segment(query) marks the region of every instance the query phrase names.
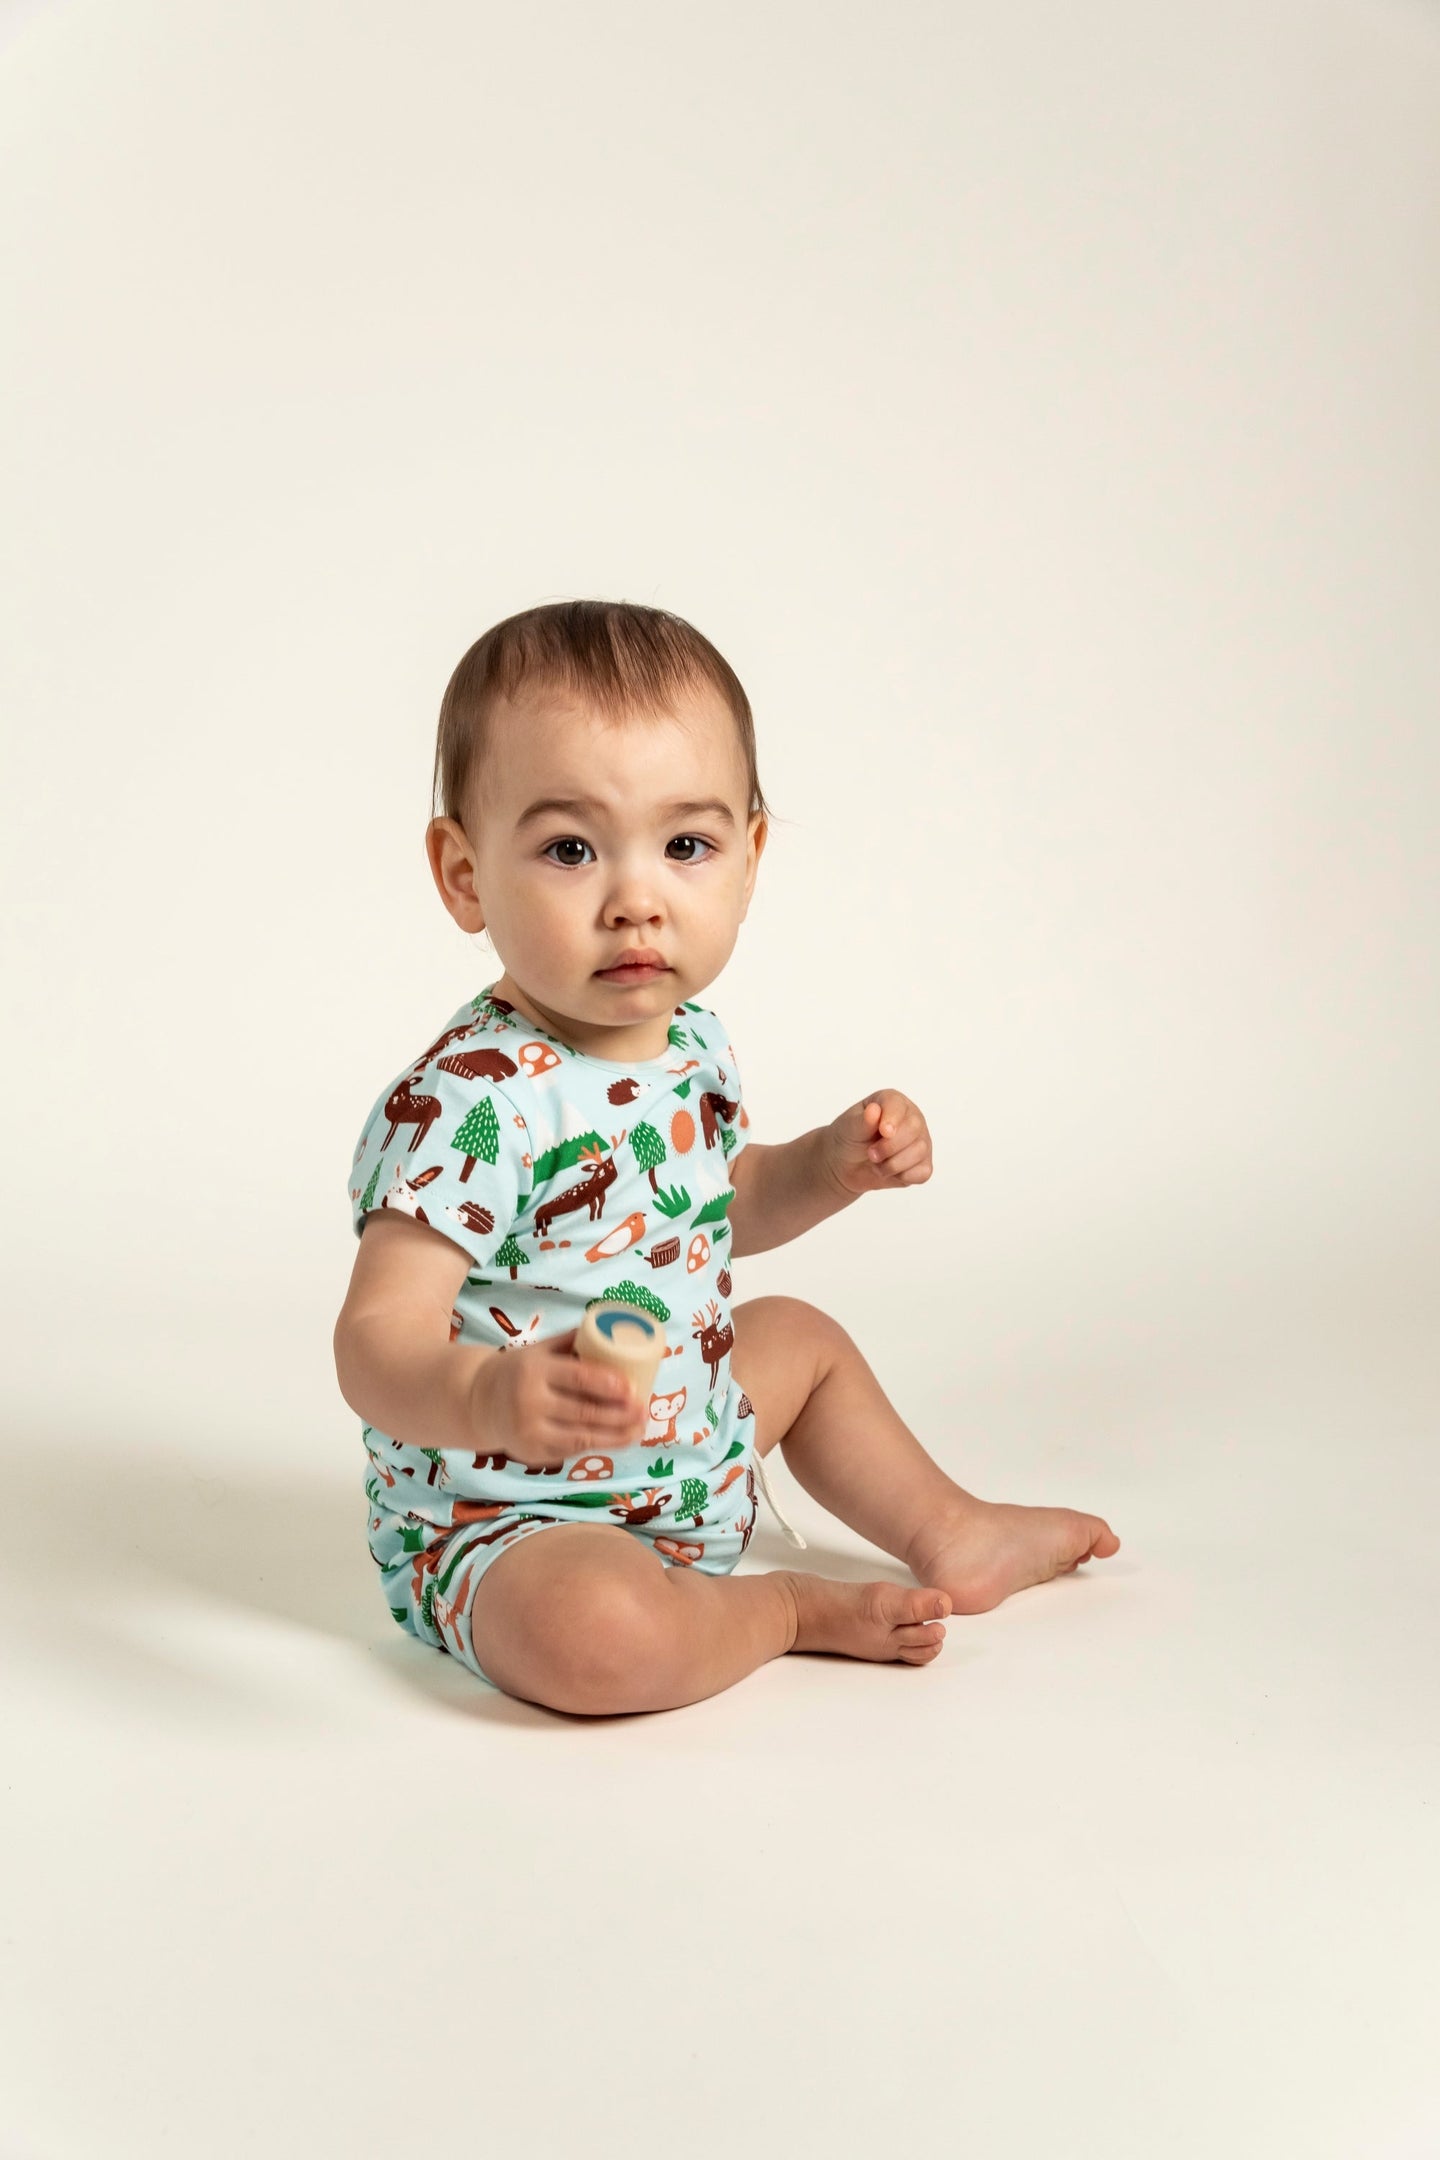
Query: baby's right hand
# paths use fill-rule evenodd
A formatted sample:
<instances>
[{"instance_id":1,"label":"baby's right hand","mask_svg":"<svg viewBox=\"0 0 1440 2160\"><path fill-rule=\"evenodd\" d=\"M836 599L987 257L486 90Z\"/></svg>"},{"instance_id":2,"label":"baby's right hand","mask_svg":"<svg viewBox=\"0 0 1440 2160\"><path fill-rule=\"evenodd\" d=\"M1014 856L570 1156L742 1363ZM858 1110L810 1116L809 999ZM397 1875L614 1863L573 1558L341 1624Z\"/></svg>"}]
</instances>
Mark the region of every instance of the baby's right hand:
<instances>
[{"instance_id":1,"label":"baby's right hand","mask_svg":"<svg viewBox=\"0 0 1440 2160\"><path fill-rule=\"evenodd\" d=\"M648 1411L622 1374L592 1358L577 1358L572 1352L578 1328L542 1341L508 1349L481 1361L471 1393L479 1451L504 1454L530 1467L557 1466L567 1458L643 1441Z\"/></svg>"}]
</instances>

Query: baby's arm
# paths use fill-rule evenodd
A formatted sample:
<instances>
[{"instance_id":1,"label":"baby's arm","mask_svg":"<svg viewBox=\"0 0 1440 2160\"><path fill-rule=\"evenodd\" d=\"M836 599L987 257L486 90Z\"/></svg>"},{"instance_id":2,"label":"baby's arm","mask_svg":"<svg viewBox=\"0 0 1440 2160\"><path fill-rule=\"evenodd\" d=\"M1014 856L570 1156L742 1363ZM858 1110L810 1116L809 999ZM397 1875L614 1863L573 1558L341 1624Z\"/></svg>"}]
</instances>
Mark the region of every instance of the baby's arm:
<instances>
[{"instance_id":1,"label":"baby's arm","mask_svg":"<svg viewBox=\"0 0 1440 2160\"><path fill-rule=\"evenodd\" d=\"M397 1209L368 1212L347 1296L333 1334L337 1376L343 1398L365 1423L403 1444L424 1448L467 1450L559 1470L569 1455L644 1440L647 1406L624 1377L593 1357L575 1354L576 1328L540 1341L514 1343L508 1351L450 1341L453 1302L474 1260L452 1240Z\"/></svg>"},{"instance_id":2,"label":"baby's arm","mask_svg":"<svg viewBox=\"0 0 1440 2160\"><path fill-rule=\"evenodd\" d=\"M334 1331L336 1371L342 1397L364 1422L405 1445L436 1448L482 1448L477 1402L479 1374L499 1355L496 1349L450 1342L453 1303L473 1262L461 1246L399 1210L379 1209L367 1214L347 1294Z\"/></svg>"},{"instance_id":3,"label":"baby's arm","mask_svg":"<svg viewBox=\"0 0 1440 2160\"><path fill-rule=\"evenodd\" d=\"M730 1162L729 1175L735 1197L728 1211L733 1256L737 1258L776 1247L791 1240L848 1205L855 1195L842 1190L828 1173L826 1162L826 1128L817 1128L785 1144L762 1144L752 1139Z\"/></svg>"}]
</instances>

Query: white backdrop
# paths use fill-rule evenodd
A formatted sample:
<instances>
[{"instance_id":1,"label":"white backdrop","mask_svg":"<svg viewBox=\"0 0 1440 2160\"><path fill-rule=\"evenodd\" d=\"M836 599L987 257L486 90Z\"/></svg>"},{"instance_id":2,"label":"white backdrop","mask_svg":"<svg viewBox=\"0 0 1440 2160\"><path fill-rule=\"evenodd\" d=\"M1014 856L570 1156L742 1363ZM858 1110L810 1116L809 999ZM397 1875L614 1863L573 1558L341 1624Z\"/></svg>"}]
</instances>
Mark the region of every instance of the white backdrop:
<instances>
[{"instance_id":1,"label":"white backdrop","mask_svg":"<svg viewBox=\"0 0 1440 2160\"><path fill-rule=\"evenodd\" d=\"M785 1289L838 1313L930 1448L974 1491L1106 1513L1132 1566L1192 1502L1247 1540L1257 1580L1303 1495L1306 1540L1396 1536L1435 1501L1440 885L1434 833L1440 762L1440 17L1403 0L847 5L343 6L332 0L35 0L0 15L4 492L6 1286L15 1459L51 1544L64 1494L193 1488L223 1496L241 1459L329 1506L360 1627L388 1628L360 1544L358 1431L335 1388L329 1337L352 1261L347 1174L377 1090L501 964L444 915L421 854L437 708L454 662L488 623L544 599L594 594L673 607L714 639L748 687L776 822L733 962L705 995L730 1024L757 1139L787 1139L883 1084L912 1093L935 1132L936 1176L744 1264L739 1296ZM1339 1634L1325 1640L1352 1730L1375 1701L1375 1674Z\"/></svg>"}]
</instances>

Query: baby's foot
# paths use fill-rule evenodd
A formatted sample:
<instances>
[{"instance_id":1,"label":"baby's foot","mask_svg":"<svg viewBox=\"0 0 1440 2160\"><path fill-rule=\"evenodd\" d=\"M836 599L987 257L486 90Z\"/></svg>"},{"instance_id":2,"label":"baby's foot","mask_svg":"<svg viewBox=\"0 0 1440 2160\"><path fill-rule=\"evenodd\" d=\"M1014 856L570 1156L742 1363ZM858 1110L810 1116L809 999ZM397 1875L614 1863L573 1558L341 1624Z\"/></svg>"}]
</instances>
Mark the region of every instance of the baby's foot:
<instances>
[{"instance_id":1,"label":"baby's foot","mask_svg":"<svg viewBox=\"0 0 1440 2160\"><path fill-rule=\"evenodd\" d=\"M914 1540L906 1562L921 1583L948 1593L955 1615L974 1615L990 1610L1014 1592L1071 1571L1092 1557L1110 1557L1121 1543L1103 1519L1068 1509L989 1503L968 1496L951 1513L932 1524Z\"/></svg>"},{"instance_id":2,"label":"baby's foot","mask_svg":"<svg viewBox=\"0 0 1440 2160\"><path fill-rule=\"evenodd\" d=\"M943 1621L952 1603L943 1589L916 1589L886 1581L851 1583L797 1571L786 1571L797 1609L797 1632L791 1650L828 1652L875 1661L929 1662L939 1653L944 1641Z\"/></svg>"}]
</instances>

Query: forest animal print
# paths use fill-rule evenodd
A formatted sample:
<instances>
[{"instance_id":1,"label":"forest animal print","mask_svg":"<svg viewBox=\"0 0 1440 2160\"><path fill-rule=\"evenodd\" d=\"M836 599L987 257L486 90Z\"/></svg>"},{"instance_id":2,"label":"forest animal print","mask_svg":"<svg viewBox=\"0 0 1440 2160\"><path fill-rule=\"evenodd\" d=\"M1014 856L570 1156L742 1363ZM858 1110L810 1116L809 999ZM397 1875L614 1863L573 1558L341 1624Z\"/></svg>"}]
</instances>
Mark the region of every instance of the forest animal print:
<instances>
[{"instance_id":1,"label":"forest animal print","mask_svg":"<svg viewBox=\"0 0 1440 2160\"><path fill-rule=\"evenodd\" d=\"M451 1314L451 1340L522 1355L528 1346L574 1327L590 1303L620 1297L656 1315L668 1341L651 1393L644 1441L534 1467L506 1455L503 1435L487 1434L485 1450L416 1448L364 1425L372 1551L392 1585L395 1618L433 1641L443 1641L434 1615L441 1555L459 1529L472 1562L483 1561L487 1529L506 1543L551 1521L597 1521L630 1527L651 1539L671 1564L706 1566L707 1541L719 1567L734 1566L756 1519L752 1407L731 1372L730 1172L749 1127L733 1050L718 1015L695 1002L673 1008L666 1051L656 1059L627 1062L593 1059L529 1020L489 986L466 1003L376 1098L354 1151L348 1194L357 1238L370 1211L397 1207L451 1240L471 1262Z\"/></svg>"}]
</instances>

